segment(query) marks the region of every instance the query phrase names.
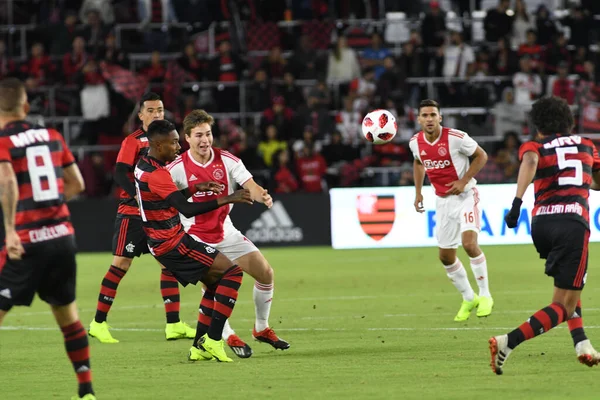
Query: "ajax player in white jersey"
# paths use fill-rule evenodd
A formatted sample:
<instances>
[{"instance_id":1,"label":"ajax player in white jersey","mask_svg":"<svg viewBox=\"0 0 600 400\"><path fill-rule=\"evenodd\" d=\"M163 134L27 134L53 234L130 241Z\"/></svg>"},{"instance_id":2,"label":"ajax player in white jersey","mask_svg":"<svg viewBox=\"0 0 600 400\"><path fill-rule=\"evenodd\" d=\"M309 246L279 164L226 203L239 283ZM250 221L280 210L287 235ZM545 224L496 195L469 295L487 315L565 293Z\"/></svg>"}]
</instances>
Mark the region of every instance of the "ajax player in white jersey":
<instances>
[{"instance_id":1,"label":"ajax player in white jersey","mask_svg":"<svg viewBox=\"0 0 600 400\"><path fill-rule=\"evenodd\" d=\"M448 277L463 296L463 301L454 321L464 321L468 319L472 310L477 307L477 317L484 317L492 314L493 302L489 288L486 258L478 244L478 235L480 231L481 212L479 206L479 197L474 177L483 167L487 160L487 153L465 132L440 126L442 119L438 103L432 100L423 100L419 106L418 121L423 129L410 139L409 145L414 157L414 176L416 195L414 205L417 212L424 213L422 189L426 173L436 193L436 234L439 250L439 258L445 269ZM470 265L479 288L479 295L475 294L469 282L467 273L456 253L460 243L470 258Z\"/></svg>"},{"instance_id":2,"label":"ajax player in white jersey","mask_svg":"<svg viewBox=\"0 0 600 400\"><path fill-rule=\"evenodd\" d=\"M266 190L257 184L241 160L228 152L212 147L213 142L212 127L215 119L203 110L194 110L184 118L184 129L185 137L191 149L181 155L167 167L177 187L181 190L200 182L214 181L220 184L223 189L220 193L210 192L198 192L188 200L194 202L208 201L232 193L236 184L250 191L253 200L261 203L270 208L273 202L271 197ZM246 273L252 276L256 281L253 290L256 318L252 334L256 340L267 343L278 349L284 350L290 347L289 343L280 339L270 327L268 322L273 295L273 269L257 247L233 226L229 214L231 207L222 207L214 211L191 218L187 218L181 215L181 220L185 230L192 238L213 246L235 263ZM243 359L252 356L252 349L238 337L227 322L223 331L223 337L235 354Z\"/></svg>"}]
</instances>

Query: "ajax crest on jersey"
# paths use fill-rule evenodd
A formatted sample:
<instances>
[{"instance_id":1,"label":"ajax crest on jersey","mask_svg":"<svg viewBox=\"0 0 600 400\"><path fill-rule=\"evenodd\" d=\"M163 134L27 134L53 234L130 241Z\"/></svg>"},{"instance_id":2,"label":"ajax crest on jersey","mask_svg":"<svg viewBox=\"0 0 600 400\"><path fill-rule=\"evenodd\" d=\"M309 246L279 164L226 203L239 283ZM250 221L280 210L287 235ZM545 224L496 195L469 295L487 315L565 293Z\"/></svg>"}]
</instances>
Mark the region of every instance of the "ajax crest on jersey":
<instances>
[{"instance_id":1,"label":"ajax crest on jersey","mask_svg":"<svg viewBox=\"0 0 600 400\"><path fill-rule=\"evenodd\" d=\"M362 124L362 130L363 134L368 141L374 144L384 144L390 142L395 136L398 130L396 119L388 110L378 109L367 114L364 118Z\"/></svg>"},{"instance_id":2,"label":"ajax crest on jersey","mask_svg":"<svg viewBox=\"0 0 600 400\"><path fill-rule=\"evenodd\" d=\"M382 240L385 236L391 232L395 219L395 202L394 195L359 195L357 198L357 208L358 218L362 229L368 236L377 241Z\"/></svg>"},{"instance_id":3,"label":"ajax crest on jersey","mask_svg":"<svg viewBox=\"0 0 600 400\"><path fill-rule=\"evenodd\" d=\"M213 172L213 177L218 180L220 180L224 178L224 173L222 169L215 169Z\"/></svg>"}]
</instances>

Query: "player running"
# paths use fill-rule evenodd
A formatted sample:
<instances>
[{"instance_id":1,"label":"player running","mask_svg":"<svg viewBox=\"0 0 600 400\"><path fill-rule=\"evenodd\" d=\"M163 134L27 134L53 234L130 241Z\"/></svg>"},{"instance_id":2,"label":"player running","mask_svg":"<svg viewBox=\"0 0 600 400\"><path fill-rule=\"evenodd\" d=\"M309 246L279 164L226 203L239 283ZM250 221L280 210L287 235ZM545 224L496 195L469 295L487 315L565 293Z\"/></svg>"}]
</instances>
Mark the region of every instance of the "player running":
<instances>
[{"instance_id":1,"label":"player running","mask_svg":"<svg viewBox=\"0 0 600 400\"><path fill-rule=\"evenodd\" d=\"M140 100L138 116L142 122L142 127L125 138L118 155L115 171L115 181L121 188L112 246L114 255L112 264L102 280L95 317L89 328L89 334L103 343L118 343L118 340L112 337L106 319L116 296L118 286L131 266L133 258L149 252L146 242L146 236L143 230L136 197L133 174L134 167L141 156L147 155L148 150L148 139L146 134L148 127L153 121L164 119L164 106L159 96L155 93L150 92L145 94ZM180 308L180 294L178 282L169 271L163 269L160 278L160 287L166 314L167 321L165 331L166 339L195 338L195 330L180 320L179 314Z\"/></svg>"},{"instance_id":2,"label":"player running","mask_svg":"<svg viewBox=\"0 0 600 400\"><path fill-rule=\"evenodd\" d=\"M424 213L422 189L426 173L435 191L436 197L436 234L439 250L439 258L444 266L447 276L462 295L463 301L453 321L464 321L469 319L471 311L477 307L477 317L485 317L491 314L494 303L489 290L486 258L478 244L478 235L480 231L481 211L479 207L479 196L474 177L483 167L487 160L487 153L465 132L441 126L442 117L438 103L432 100L422 100L418 110L418 121L423 129L410 139L409 145L414 157L414 178L416 194L414 205L417 212ZM479 295L475 294L470 284L466 271L456 253L460 243L470 258L470 264L479 288Z\"/></svg>"},{"instance_id":3,"label":"player running","mask_svg":"<svg viewBox=\"0 0 600 400\"><path fill-rule=\"evenodd\" d=\"M11 78L0 81L0 201L4 218L6 248L2 255L0 279L0 326L11 305L30 306L36 292L42 300L48 303L63 334L67 354L76 373L79 387L78 394L71 399L94 400L90 363L90 355L87 334L79 319L75 298L76 270L74 229L70 222L70 212L65 202L84 190L84 183L78 167L61 134L54 130L36 126L24 121L29 111L29 106L24 84L17 79Z\"/></svg>"},{"instance_id":4,"label":"player running","mask_svg":"<svg viewBox=\"0 0 600 400\"><path fill-rule=\"evenodd\" d=\"M589 226L589 189L600 190L600 159L594 144L591 140L570 133L574 125L573 114L565 101L556 97L550 97L537 100L531 111L531 118L537 132L536 141L524 142L519 151L520 166L516 194L510 211L504 218L509 229L517 226L523 196L533 179L535 200L532 215L531 237L541 259L545 259L545 273L554 278L554 292L551 304L538 311L519 327L507 334L489 338L492 370L499 375L503 373L503 366L511 352L521 343L544 333L567 320L579 362L592 367L600 362L600 355L592 346L585 334L583 326L580 295L586 281L588 260Z\"/></svg>"},{"instance_id":5,"label":"player running","mask_svg":"<svg viewBox=\"0 0 600 400\"><path fill-rule=\"evenodd\" d=\"M243 275L242 270L214 248L191 238L183 229L179 213L189 218L194 216L212 211L223 205L234 203L244 203L253 204L248 190L243 190L205 202L197 203L188 202L187 198L196 193L195 189L185 189L181 191L176 187L165 165L175 159L180 149L179 136L173 124L163 119L150 124L147 134L150 146L148 154L140 158L134 172L138 199L143 228L147 236L147 244L154 257L184 286L202 281L206 286L206 291L202 297L195 339L189 354L189 361L214 360L224 362L232 361L225 353L222 333L224 325L231 314L235 305ZM203 190L219 192L220 184L211 181Z\"/></svg>"},{"instance_id":6,"label":"player running","mask_svg":"<svg viewBox=\"0 0 600 400\"><path fill-rule=\"evenodd\" d=\"M223 190L221 194L211 192L197 193L188 201L200 203L231 194L236 183L244 188L249 190L253 201L259 202L270 208L274 202L266 190L257 184L241 160L229 152L211 147L213 143L212 127L214 118L203 110L194 110L184 118L184 134L191 148L167 167L170 172L177 187L183 189L193 186L195 182L215 180L222 185ZM209 244L220 251L255 279L253 294L256 318L252 333L256 340L269 344L276 349L286 350L290 347L289 343L279 338L268 324L273 295L273 269L257 247L233 226L229 214L231 207L224 207L209 213L190 218L183 217L182 221L186 231L195 240ZM226 323L223 337L236 355L242 358L249 358L252 354L251 348L235 334L234 330Z\"/></svg>"}]
</instances>

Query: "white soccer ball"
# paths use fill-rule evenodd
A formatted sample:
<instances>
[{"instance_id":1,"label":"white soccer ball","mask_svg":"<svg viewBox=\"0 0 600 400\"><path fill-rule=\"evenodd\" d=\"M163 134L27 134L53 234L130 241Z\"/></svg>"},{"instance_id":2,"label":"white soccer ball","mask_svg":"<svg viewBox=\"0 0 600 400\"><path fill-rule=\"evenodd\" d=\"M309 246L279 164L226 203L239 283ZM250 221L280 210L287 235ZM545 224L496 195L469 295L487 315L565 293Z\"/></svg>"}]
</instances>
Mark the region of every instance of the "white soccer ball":
<instances>
[{"instance_id":1,"label":"white soccer ball","mask_svg":"<svg viewBox=\"0 0 600 400\"><path fill-rule=\"evenodd\" d=\"M390 142L395 136L397 132L397 123L395 118L388 110L379 109L368 113L364 118L362 124L362 132L366 139L374 144L384 144Z\"/></svg>"}]
</instances>

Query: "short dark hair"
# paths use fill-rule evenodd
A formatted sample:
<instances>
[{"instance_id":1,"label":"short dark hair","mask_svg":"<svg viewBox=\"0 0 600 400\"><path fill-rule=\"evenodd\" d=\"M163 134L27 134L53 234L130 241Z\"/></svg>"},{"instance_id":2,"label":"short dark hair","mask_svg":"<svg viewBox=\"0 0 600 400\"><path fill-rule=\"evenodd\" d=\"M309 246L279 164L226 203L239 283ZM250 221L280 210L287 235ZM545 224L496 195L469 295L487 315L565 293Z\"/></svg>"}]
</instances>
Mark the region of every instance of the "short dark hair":
<instances>
[{"instance_id":1,"label":"short dark hair","mask_svg":"<svg viewBox=\"0 0 600 400\"><path fill-rule=\"evenodd\" d=\"M26 94L25 86L23 82L16 78L8 78L0 81L0 113L5 114L14 114L18 112L18 107L23 103L23 98Z\"/></svg>"},{"instance_id":2,"label":"short dark hair","mask_svg":"<svg viewBox=\"0 0 600 400\"><path fill-rule=\"evenodd\" d=\"M161 99L160 95L154 92L146 92L141 98L139 104L139 108L140 110L144 108L144 103L147 101L160 101Z\"/></svg>"},{"instance_id":3,"label":"short dark hair","mask_svg":"<svg viewBox=\"0 0 600 400\"><path fill-rule=\"evenodd\" d=\"M574 120L573 115L569 106L565 100L557 97L552 96L550 97L544 97L536 101L533 105L530 114L531 121L535 127L537 131L544 135L559 134L570 134L574 124Z\"/></svg>"},{"instance_id":4,"label":"short dark hair","mask_svg":"<svg viewBox=\"0 0 600 400\"><path fill-rule=\"evenodd\" d=\"M418 113L420 113L421 108L426 107L433 107L437 108L438 112L440 112L440 107L439 103L434 100L430 99L425 99L420 102L418 109Z\"/></svg>"},{"instance_id":5,"label":"short dark hair","mask_svg":"<svg viewBox=\"0 0 600 400\"><path fill-rule=\"evenodd\" d=\"M177 129L174 124L166 120L154 120L148 127L147 136L150 141L157 139L162 136L166 136L172 131Z\"/></svg>"}]
</instances>

